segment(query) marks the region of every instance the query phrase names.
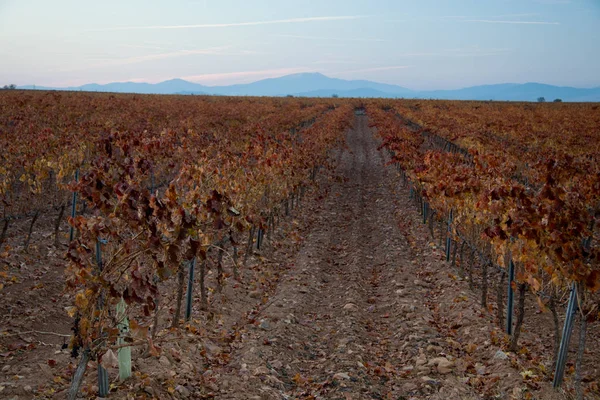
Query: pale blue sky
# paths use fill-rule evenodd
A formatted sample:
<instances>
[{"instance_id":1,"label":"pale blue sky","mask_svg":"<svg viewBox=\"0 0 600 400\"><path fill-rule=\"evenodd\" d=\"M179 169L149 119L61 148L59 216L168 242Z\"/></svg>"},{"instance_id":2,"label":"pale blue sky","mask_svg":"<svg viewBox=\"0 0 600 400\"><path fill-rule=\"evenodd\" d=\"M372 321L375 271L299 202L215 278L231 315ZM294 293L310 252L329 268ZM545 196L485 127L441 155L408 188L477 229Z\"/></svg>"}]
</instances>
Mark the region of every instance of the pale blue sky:
<instances>
[{"instance_id":1,"label":"pale blue sky","mask_svg":"<svg viewBox=\"0 0 600 400\"><path fill-rule=\"evenodd\" d=\"M313 71L344 79L365 79L396 84L413 89L449 89L481 84L538 82L581 87L600 86L600 0L294 0L262 0L258 1L216 0L159 1L155 0L0 0L0 84L63 86L121 81L157 82L177 77L208 85L240 83L292 73Z\"/></svg>"}]
</instances>

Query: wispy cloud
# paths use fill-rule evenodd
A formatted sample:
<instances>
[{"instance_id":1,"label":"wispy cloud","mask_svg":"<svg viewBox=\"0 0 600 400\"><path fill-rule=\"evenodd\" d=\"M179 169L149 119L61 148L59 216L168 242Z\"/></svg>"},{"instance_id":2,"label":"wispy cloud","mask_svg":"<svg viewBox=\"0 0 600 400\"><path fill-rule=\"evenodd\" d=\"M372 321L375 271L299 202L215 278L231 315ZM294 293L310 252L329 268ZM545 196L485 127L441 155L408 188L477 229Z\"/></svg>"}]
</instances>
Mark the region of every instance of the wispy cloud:
<instances>
[{"instance_id":1,"label":"wispy cloud","mask_svg":"<svg viewBox=\"0 0 600 400\"><path fill-rule=\"evenodd\" d=\"M441 21L452 22L487 23L498 24L517 24L540 25L560 25L560 22L547 21L522 20L522 18L540 16L537 13L523 13L519 14L506 14L491 16L478 16L456 15L439 16L422 18L417 17L415 18L399 20L387 20L384 22L407 22L422 21L437 22Z\"/></svg>"},{"instance_id":2,"label":"wispy cloud","mask_svg":"<svg viewBox=\"0 0 600 400\"><path fill-rule=\"evenodd\" d=\"M227 82L229 85L233 80L237 83L244 82L257 79L278 77L283 75L306 72L315 72L316 69L304 67L294 67L290 68L267 69L263 70L241 71L236 72L218 73L212 73L187 76L182 77L182 79L195 82L203 83L216 84L220 82Z\"/></svg>"},{"instance_id":3,"label":"wispy cloud","mask_svg":"<svg viewBox=\"0 0 600 400\"><path fill-rule=\"evenodd\" d=\"M310 64L317 65L340 64L347 65L353 65L360 64L362 63L358 61L346 60L318 60L320 61L315 61Z\"/></svg>"},{"instance_id":4,"label":"wispy cloud","mask_svg":"<svg viewBox=\"0 0 600 400\"><path fill-rule=\"evenodd\" d=\"M336 75L353 73L372 72L384 71L395 70L410 68L411 66L404 65L402 66L393 66L377 67L361 69L342 71L333 73L329 73L332 75Z\"/></svg>"},{"instance_id":5,"label":"wispy cloud","mask_svg":"<svg viewBox=\"0 0 600 400\"><path fill-rule=\"evenodd\" d=\"M407 58L432 57L439 57L443 58L454 57L471 57L494 56L506 54L512 52L514 49L504 48L491 48L469 47L464 48L455 48L439 50L420 52L398 53L395 54L396 57Z\"/></svg>"},{"instance_id":6,"label":"wispy cloud","mask_svg":"<svg viewBox=\"0 0 600 400\"><path fill-rule=\"evenodd\" d=\"M231 46L225 46L221 47L214 47L203 49L182 50L149 54L137 56L115 58L91 56L84 59L89 63L83 66L64 68L58 72L69 72L78 71L84 69L94 69L112 67L116 67L134 64L180 57L203 55L218 56L248 56L262 54L258 52L250 50L233 50Z\"/></svg>"},{"instance_id":7,"label":"wispy cloud","mask_svg":"<svg viewBox=\"0 0 600 400\"><path fill-rule=\"evenodd\" d=\"M570 0L533 0L534 2L544 4L569 4L573 2Z\"/></svg>"},{"instance_id":8,"label":"wispy cloud","mask_svg":"<svg viewBox=\"0 0 600 400\"><path fill-rule=\"evenodd\" d=\"M325 37L298 35L277 34L276 37L281 37L299 39L309 40L330 41L339 41L360 42L385 42L385 40L376 38L347 38Z\"/></svg>"},{"instance_id":9,"label":"wispy cloud","mask_svg":"<svg viewBox=\"0 0 600 400\"><path fill-rule=\"evenodd\" d=\"M246 22L224 23L202 24L180 25L162 25L140 26L117 27L98 29L93 29L90 31L108 31L131 30L150 30L173 29L199 29L222 28L252 26L279 24L303 23L312 22L335 21L363 19L368 16L322 16L320 17L310 17L283 19L277 20L255 21Z\"/></svg>"},{"instance_id":10,"label":"wispy cloud","mask_svg":"<svg viewBox=\"0 0 600 400\"><path fill-rule=\"evenodd\" d=\"M118 44L119 47L132 48L136 49L155 50L166 50L166 48L157 46L149 45L143 45L125 44Z\"/></svg>"},{"instance_id":11,"label":"wispy cloud","mask_svg":"<svg viewBox=\"0 0 600 400\"><path fill-rule=\"evenodd\" d=\"M521 13L519 14L506 14L491 16L467 16L463 15L457 16L458 15L441 16L436 18L443 19L488 19L511 18L519 18L537 16L540 14L534 13Z\"/></svg>"},{"instance_id":12,"label":"wispy cloud","mask_svg":"<svg viewBox=\"0 0 600 400\"><path fill-rule=\"evenodd\" d=\"M138 63L165 59L179 57L198 55L220 55L227 54L222 51L229 49L227 47L213 47L213 48L189 50L181 50L177 51L153 54L146 55L112 59L108 59L101 65L97 66L118 66Z\"/></svg>"},{"instance_id":13,"label":"wispy cloud","mask_svg":"<svg viewBox=\"0 0 600 400\"><path fill-rule=\"evenodd\" d=\"M513 51L513 49L507 48L491 48L469 47L464 48L456 48L444 49L443 52L437 54L446 56L457 57L470 57L487 56L500 55L509 53Z\"/></svg>"},{"instance_id":14,"label":"wispy cloud","mask_svg":"<svg viewBox=\"0 0 600 400\"><path fill-rule=\"evenodd\" d=\"M535 21L530 21L510 20L476 19L465 19L460 21L465 22L485 23L496 24L517 24L538 25L560 25L559 22Z\"/></svg>"}]
</instances>

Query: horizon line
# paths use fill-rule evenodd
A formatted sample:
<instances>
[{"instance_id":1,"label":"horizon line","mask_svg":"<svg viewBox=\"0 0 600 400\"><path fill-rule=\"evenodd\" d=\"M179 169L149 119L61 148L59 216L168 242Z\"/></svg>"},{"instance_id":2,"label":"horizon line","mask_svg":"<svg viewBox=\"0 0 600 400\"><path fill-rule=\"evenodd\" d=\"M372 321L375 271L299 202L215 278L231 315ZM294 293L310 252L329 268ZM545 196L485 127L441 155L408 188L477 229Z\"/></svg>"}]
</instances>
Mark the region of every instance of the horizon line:
<instances>
[{"instance_id":1,"label":"horizon line","mask_svg":"<svg viewBox=\"0 0 600 400\"><path fill-rule=\"evenodd\" d=\"M105 83L90 82L75 86L50 86L31 84L17 85L17 89L26 90L81 90L82 86L91 85L106 86L112 84L142 84L155 85L175 80L180 80L189 83L200 85L209 88L234 86L235 85L245 85L254 83L269 79L276 79L294 75L307 74L319 74L331 79L341 79L347 81L358 81L365 80L369 82L389 85L417 92L448 91L467 89L477 87L486 86L509 85L520 85L533 84L553 86L559 88L586 89L600 89L600 84L591 84L584 86L572 86L561 84L555 84L531 81L521 82L508 82L486 83L463 86L447 89L411 89L400 84L382 82L359 78L353 79L345 79L327 75L317 71L304 71L263 78L244 83L216 84L204 84L190 80L181 77L176 77L157 81L153 83L143 78L138 78L125 81L113 81ZM398 69L408 68L411 66L398 66L389 68ZM256 76L265 71L254 71ZM36 86L44 89L35 89ZM341 71L344 73L353 71ZM229 73L235 75L240 73Z\"/></svg>"}]
</instances>

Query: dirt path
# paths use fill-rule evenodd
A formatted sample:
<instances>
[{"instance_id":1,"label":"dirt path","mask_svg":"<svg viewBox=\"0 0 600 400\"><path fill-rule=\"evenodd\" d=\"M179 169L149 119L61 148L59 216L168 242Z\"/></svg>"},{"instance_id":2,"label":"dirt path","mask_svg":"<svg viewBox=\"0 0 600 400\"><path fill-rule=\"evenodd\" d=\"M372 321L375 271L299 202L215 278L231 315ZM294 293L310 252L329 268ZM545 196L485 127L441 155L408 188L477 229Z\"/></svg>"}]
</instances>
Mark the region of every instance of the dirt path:
<instances>
[{"instance_id":1,"label":"dirt path","mask_svg":"<svg viewBox=\"0 0 600 400\"><path fill-rule=\"evenodd\" d=\"M296 260L296 266L270 299L270 306L263 311L260 323L243 341L243 347L232 354L229 373L222 377L224 389L220 399L272 399L308 397L335 399L395 399L411 395L436 394L436 398L477 398L470 387L459 381L454 374L454 361L444 347L448 345L431 325L433 314L423 301L432 284L418 278L413 271L417 256L398 227L393 189L397 179L391 175L364 116L357 116L354 127L347 135L348 148L342 152L339 171L344 181L334 186L317 215L320 220L308 237Z\"/></svg>"},{"instance_id":2,"label":"dirt path","mask_svg":"<svg viewBox=\"0 0 600 400\"><path fill-rule=\"evenodd\" d=\"M192 322L185 330L168 331L173 310L163 310L159 324L163 348L160 358L142 356L143 348L134 350L135 379L119 383L115 368L109 371L115 387L113 398L128 398L135 392L139 398L296 399L564 399L551 389L543 371L531 367L541 362L526 351L519 356L498 351L506 346L506 339L494 323L494 311L479 308L479 296L443 259L442 249L435 244L391 167L387 167L384 152L377 150L378 142L368 126L367 116L356 116L354 127L347 132L347 146L337 152L338 166L334 176L321 175L321 185L280 224L274 241L268 240L264 249L252 255L250 264L241 270L243 284L231 282L222 294L209 293L209 311L194 310ZM0 355L0 398L63 398L75 365L58 336L38 349L11 351L12 343L27 345L25 338L5 337L8 351ZM32 317L11 328L22 332L40 325L45 313L36 312L33 296L28 301ZM61 295L51 310L56 316L54 330L67 333L70 323L59 324L66 318L60 313L71 300ZM95 394L95 363L90 363L82 392ZM60 293L57 269L46 277L54 283L51 293ZM11 321L11 309L0 308L0 321ZM523 342L540 341L539 335L523 333ZM17 297L17 286L4 293L6 299ZM209 270L209 284L214 277Z\"/></svg>"}]
</instances>

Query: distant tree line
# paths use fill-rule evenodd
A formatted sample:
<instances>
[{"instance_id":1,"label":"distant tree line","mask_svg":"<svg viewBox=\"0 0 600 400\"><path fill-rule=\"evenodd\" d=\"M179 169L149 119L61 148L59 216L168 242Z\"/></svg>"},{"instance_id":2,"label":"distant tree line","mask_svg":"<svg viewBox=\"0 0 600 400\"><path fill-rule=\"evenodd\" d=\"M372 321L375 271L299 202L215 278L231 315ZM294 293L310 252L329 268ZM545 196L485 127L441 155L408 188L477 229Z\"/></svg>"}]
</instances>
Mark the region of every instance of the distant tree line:
<instances>
[{"instance_id":1,"label":"distant tree line","mask_svg":"<svg viewBox=\"0 0 600 400\"><path fill-rule=\"evenodd\" d=\"M546 100L544 97L539 97L537 100L537 101L542 103L547 101ZM556 99L552 101L555 102L562 102L562 99L558 98L556 98Z\"/></svg>"},{"instance_id":2,"label":"distant tree line","mask_svg":"<svg viewBox=\"0 0 600 400\"><path fill-rule=\"evenodd\" d=\"M13 90L17 88L18 87L14 84L9 84L11 85L5 85L1 88L4 90Z\"/></svg>"}]
</instances>

